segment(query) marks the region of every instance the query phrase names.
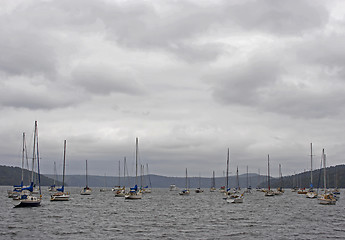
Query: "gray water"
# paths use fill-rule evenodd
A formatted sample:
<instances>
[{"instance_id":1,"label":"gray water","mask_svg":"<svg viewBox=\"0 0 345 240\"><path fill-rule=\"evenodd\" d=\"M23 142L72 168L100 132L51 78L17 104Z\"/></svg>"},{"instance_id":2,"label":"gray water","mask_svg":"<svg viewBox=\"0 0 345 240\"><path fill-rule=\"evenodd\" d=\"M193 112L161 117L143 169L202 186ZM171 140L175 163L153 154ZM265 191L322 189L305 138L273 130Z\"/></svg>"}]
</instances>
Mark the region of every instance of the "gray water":
<instances>
[{"instance_id":1,"label":"gray water","mask_svg":"<svg viewBox=\"0 0 345 240\"><path fill-rule=\"evenodd\" d=\"M41 206L36 208L13 208L12 199L7 198L6 190L10 187L0 187L1 212L0 229L0 239L126 239L317 239L345 239L345 193L342 189L341 197L335 206L325 206L318 204L316 199L308 199L303 195L299 195L287 189L283 196L265 197L263 193L254 191L250 194L245 195L244 204L230 204L223 200L223 195L218 192L211 193L206 188L204 193L196 194L192 190L190 196L179 196L177 191L171 192L167 189L153 189L152 193L143 195L143 200L124 200L124 198L115 198L112 192L100 192L98 188L94 188L91 196L83 196L79 194L81 188L67 188L71 193L71 199L67 202L50 202L48 190L43 191L43 200Z\"/></svg>"}]
</instances>

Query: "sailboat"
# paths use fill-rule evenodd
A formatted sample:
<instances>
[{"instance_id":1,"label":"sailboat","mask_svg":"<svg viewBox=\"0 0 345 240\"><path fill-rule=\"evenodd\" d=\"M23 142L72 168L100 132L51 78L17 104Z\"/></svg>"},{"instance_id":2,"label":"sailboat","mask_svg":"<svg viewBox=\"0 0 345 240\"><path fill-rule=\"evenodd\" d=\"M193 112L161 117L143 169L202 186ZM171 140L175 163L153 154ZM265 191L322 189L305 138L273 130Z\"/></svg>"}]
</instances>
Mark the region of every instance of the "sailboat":
<instances>
[{"instance_id":1,"label":"sailboat","mask_svg":"<svg viewBox=\"0 0 345 240\"><path fill-rule=\"evenodd\" d=\"M270 185L270 171L269 158L269 154L268 157L268 174L267 179L268 185L268 189L265 193L265 196L275 196L275 194L273 190L271 190Z\"/></svg>"},{"instance_id":2,"label":"sailboat","mask_svg":"<svg viewBox=\"0 0 345 240\"><path fill-rule=\"evenodd\" d=\"M86 185L82 190L80 194L83 195L91 195L92 191L91 188L88 187L88 179L87 164L87 159L86 161Z\"/></svg>"},{"instance_id":3,"label":"sailboat","mask_svg":"<svg viewBox=\"0 0 345 240\"><path fill-rule=\"evenodd\" d=\"M249 184L249 174L248 167L247 165L247 170L246 179L247 187L246 185L247 189L246 188L245 193L251 193L251 186Z\"/></svg>"},{"instance_id":4,"label":"sailboat","mask_svg":"<svg viewBox=\"0 0 345 240\"><path fill-rule=\"evenodd\" d=\"M117 185L114 189L113 187L113 191L115 191L115 197L125 197L125 184L122 188L120 184L120 177L121 179L120 173L121 169L120 162L119 160L119 171L118 176L119 174L118 181L118 187ZM124 178L125 180L126 164L126 157L124 157Z\"/></svg>"},{"instance_id":5,"label":"sailboat","mask_svg":"<svg viewBox=\"0 0 345 240\"><path fill-rule=\"evenodd\" d=\"M257 184L260 184L261 180L260 182L260 169L258 169L258 174L257 179L258 177L257 182ZM262 191L261 187L257 186L256 189L256 191Z\"/></svg>"},{"instance_id":6,"label":"sailboat","mask_svg":"<svg viewBox=\"0 0 345 240\"><path fill-rule=\"evenodd\" d=\"M281 168L281 164L279 164L279 171L280 185L274 193L276 194L274 195L282 195L284 192L283 188L283 184Z\"/></svg>"},{"instance_id":7,"label":"sailboat","mask_svg":"<svg viewBox=\"0 0 345 240\"><path fill-rule=\"evenodd\" d=\"M338 188L338 177L337 170L335 167L335 174L334 178L335 177L334 181L335 185L335 187L332 191L332 192L337 199L339 199L340 192Z\"/></svg>"},{"instance_id":8,"label":"sailboat","mask_svg":"<svg viewBox=\"0 0 345 240\"><path fill-rule=\"evenodd\" d=\"M215 192L216 191L215 184L215 171L213 171L213 175L211 185L210 192Z\"/></svg>"},{"instance_id":9,"label":"sailboat","mask_svg":"<svg viewBox=\"0 0 345 240\"><path fill-rule=\"evenodd\" d=\"M311 155L310 153L311 160L310 158L311 163L310 178L310 187L307 193L306 192L306 197L309 198L317 198L317 193L314 191L313 186L313 160L312 147L312 143L310 143Z\"/></svg>"},{"instance_id":10,"label":"sailboat","mask_svg":"<svg viewBox=\"0 0 345 240\"><path fill-rule=\"evenodd\" d=\"M107 177L105 172L104 177L104 187L102 188L100 188L100 192L105 192L110 191L112 190L108 188L107 185Z\"/></svg>"},{"instance_id":11,"label":"sailboat","mask_svg":"<svg viewBox=\"0 0 345 240\"><path fill-rule=\"evenodd\" d=\"M326 172L326 156L323 148L322 157L323 161L323 165L324 183L324 193L318 198L319 204L326 205L335 205L336 203L336 199L333 195L332 193L327 190L327 181Z\"/></svg>"},{"instance_id":12,"label":"sailboat","mask_svg":"<svg viewBox=\"0 0 345 240\"><path fill-rule=\"evenodd\" d=\"M239 179L238 170L238 166L237 168L236 174L237 184L237 188L235 192L230 195L227 196L229 197L225 200L229 203L243 203L243 192L241 195L239 191L240 190Z\"/></svg>"},{"instance_id":13,"label":"sailboat","mask_svg":"<svg viewBox=\"0 0 345 240\"><path fill-rule=\"evenodd\" d=\"M65 175L66 156L66 140L64 140L64 149L63 166L63 180L61 188L56 189L57 191L57 192L51 195L50 201L68 201L70 196L69 193L64 191Z\"/></svg>"},{"instance_id":14,"label":"sailboat","mask_svg":"<svg viewBox=\"0 0 345 240\"><path fill-rule=\"evenodd\" d=\"M199 186L195 191L196 193L200 193L205 192L203 191L205 190L201 189L200 178L200 173L199 176Z\"/></svg>"},{"instance_id":15,"label":"sailboat","mask_svg":"<svg viewBox=\"0 0 345 240\"><path fill-rule=\"evenodd\" d=\"M138 145L138 138L136 138L136 152L135 156L136 160L136 173L135 186L132 188L130 188L130 192L125 195L125 199L134 200L142 199L142 193L138 187L138 150L139 152Z\"/></svg>"},{"instance_id":16,"label":"sailboat","mask_svg":"<svg viewBox=\"0 0 345 240\"><path fill-rule=\"evenodd\" d=\"M180 192L179 191L179 195L189 195L190 193L190 191L188 187L188 178L187 169L186 167L186 172L185 185L185 189Z\"/></svg>"},{"instance_id":17,"label":"sailboat","mask_svg":"<svg viewBox=\"0 0 345 240\"><path fill-rule=\"evenodd\" d=\"M226 176L226 186L224 190L225 190L224 192L227 197L230 193L229 182L229 178L228 176L229 172L229 168L230 154L229 149L228 147L227 156L227 161Z\"/></svg>"},{"instance_id":18,"label":"sailboat","mask_svg":"<svg viewBox=\"0 0 345 240\"><path fill-rule=\"evenodd\" d=\"M37 121L35 121L34 137L33 148L32 169L31 174L31 183L29 187L23 187L21 190L18 200L14 200L13 202L16 208L17 207L35 207L40 206L40 205L42 198L40 184L40 170L39 159L38 140L38 136ZM40 195L39 197L35 196L34 197L32 193L34 188L34 164L36 160L37 162L38 179L39 187L39 191Z\"/></svg>"},{"instance_id":19,"label":"sailboat","mask_svg":"<svg viewBox=\"0 0 345 240\"><path fill-rule=\"evenodd\" d=\"M146 164L147 171L147 175L145 176L147 176L149 181L149 185L145 186L143 189L144 193L152 193L152 185L149 173L148 164Z\"/></svg>"},{"instance_id":20,"label":"sailboat","mask_svg":"<svg viewBox=\"0 0 345 240\"><path fill-rule=\"evenodd\" d=\"M52 185L47 189L51 192L56 192L57 190L56 186L57 174L56 167L56 163L54 160L54 174L53 185Z\"/></svg>"}]
</instances>

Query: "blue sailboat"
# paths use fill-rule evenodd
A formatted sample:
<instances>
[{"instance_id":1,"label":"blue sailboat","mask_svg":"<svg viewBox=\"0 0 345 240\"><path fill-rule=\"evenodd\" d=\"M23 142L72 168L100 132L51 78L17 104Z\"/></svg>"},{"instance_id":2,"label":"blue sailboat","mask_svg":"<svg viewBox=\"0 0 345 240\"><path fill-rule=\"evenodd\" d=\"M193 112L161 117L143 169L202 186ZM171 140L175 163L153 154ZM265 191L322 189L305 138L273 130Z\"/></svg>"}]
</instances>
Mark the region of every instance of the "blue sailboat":
<instances>
[{"instance_id":1,"label":"blue sailboat","mask_svg":"<svg viewBox=\"0 0 345 240\"><path fill-rule=\"evenodd\" d=\"M138 175L138 138L136 138L136 171L136 183L134 187L129 189L131 190L125 195L125 199L133 200L137 200L142 198L142 193L138 187L138 179L137 181Z\"/></svg>"},{"instance_id":2,"label":"blue sailboat","mask_svg":"<svg viewBox=\"0 0 345 240\"><path fill-rule=\"evenodd\" d=\"M64 191L65 170L66 156L66 140L64 140L64 150L63 167L63 180L61 188L57 188L56 190L57 192L51 195L50 201L68 201L70 196L69 193Z\"/></svg>"},{"instance_id":3,"label":"blue sailboat","mask_svg":"<svg viewBox=\"0 0 345 240\"><path fill-rule=\"evenodd\" d=\"M29 187L25 187L21 188L20 193L18 200L14 199L13 204L14 202L15 207L35 207L40 206L41 200L42 199L40 181L40 166L39 159L38 140L38 136L37 121L35 121L34 139L33 150L32 166L31 177L31 183ZM34 186L34 164L36 160L37 162L38 177L39 189L39 197L35 196L33 196Z\"/></svg>"}]
</instances>

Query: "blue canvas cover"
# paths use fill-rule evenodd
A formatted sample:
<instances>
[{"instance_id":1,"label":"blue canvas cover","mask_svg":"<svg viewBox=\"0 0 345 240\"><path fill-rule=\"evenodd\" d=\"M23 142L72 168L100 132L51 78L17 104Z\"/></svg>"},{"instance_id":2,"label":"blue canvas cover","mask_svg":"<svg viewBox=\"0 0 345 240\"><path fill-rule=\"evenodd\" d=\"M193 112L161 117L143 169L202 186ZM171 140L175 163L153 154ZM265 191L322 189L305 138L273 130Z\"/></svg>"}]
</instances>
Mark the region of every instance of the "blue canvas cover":
<instances>
[{"instance_id":1,"label":"blue canvas cover","mask_svg":"<svg viewBox=\"0 0 345 240\"><path fill-rule=\"evenodd\" d=\"M61 186L61 188L58 188L57 191L64 192L64 186Z\"/></svg>"},{"instance_id":2,"label":"blue canvas cover","mask_svg":"<svg viewBox=\"0 0 345 240\"><path fill-rule=\"evenodd\" d=\"M138 188L136 184L133 188L130 188L130 192L135 192L139 189Z\"/></svg>"},{"instance_id":3,"label":"blue canvas cover","mask_svg":"<svg viewBox=\"0 0 345 240\"><path fill-rule=\"evenodd\" d=\"M26 188L23 188L20 190L24 191L22 190L27 190L31 192L33 191L33 183L32 181L30 186Z\"/></svg>"}]
</instances>

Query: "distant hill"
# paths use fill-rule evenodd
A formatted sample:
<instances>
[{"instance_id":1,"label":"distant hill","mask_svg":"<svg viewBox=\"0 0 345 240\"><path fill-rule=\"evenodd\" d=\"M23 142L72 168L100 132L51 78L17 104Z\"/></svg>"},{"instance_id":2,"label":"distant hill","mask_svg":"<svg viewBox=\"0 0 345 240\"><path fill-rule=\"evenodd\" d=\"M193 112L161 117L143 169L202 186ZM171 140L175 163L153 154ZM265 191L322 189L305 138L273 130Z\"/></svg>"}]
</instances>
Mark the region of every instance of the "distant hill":
<instances>
[{"instance_id":1,"label":"distant hill","mask_svg":"<svg viewBox=\"0 0 345 240\"><path fill-rule=\"evenodd\" d=\"M21 181L21 175L22 173L21 168L17 167L8 166L4 166L0 165L0 185L4 185L8 186L19 185ZM41 185L44 186L49 186L53 184L54 180L51 178L41 175ZM24 185L30 185L31 173L31 171L25 170L24 171ZM57 182L56 184L60 184L61 186L61 182ZM36 173L34 179L36 179L37 174Z\"/></svg>"},{"instance_id":2,"label":"distant hill","mask_svg":"<svg viewBox=\"0 0 345 240\"><path fill-rule=\"evenodd\" d=\"M171 184L175 184L178 188L184 188L185 184L185 177L171 177L155 175L151 174L152 175L143 176L143 185L150 185L150 180L153 188L168 188ZM0 166L0 185L15 185L20 184L21 178L21 168L17 167ZM345 188L345 165L339 165L334 167L330 167L326 169L328 186L333 187ZM283 188L291 188L295 186L300 187L309 187L310 183L310 172L305 172L282 178ZM112 187L118 184L119 178L116 176L92 176L88 176L88 185L91 187ZM267 186L267 176L250 173L248 176L248 184L253 188L259 187L266 188ZM65 178L66 186L73 186L82 187L86 185L85 175L67 175ZM199 179L201 188L210 188L212 179L210 178L189 177L188 179L190 188L195 188L199 187ZM315 188L319 185L323 187L323 172L319 170L313 170L313 184ZM52 185L54 176L52 175L46 174L41 176L41 185L46 186ZM120 179L121 186L125 182L125 186L134 186L135 182L135 177L127 177L125 180L122 176ZM247 174L243 174L239 176L240 187L244 189L247 185ZM225 185L225 177L215 177L216 188L219 188ZM229 187L233 188L237 186L236 176L229 176ZM276 178L271 178L271 187L274 188L280 186L280 179ZM25 169L24 179L25 185L29 182L28 180L32 173L26 170ZM56 184L61 184L62 176L58 176L59 183ZM139 186L142 178L138 177ZM319 174L320 176L320 183L319 180Z\"/></svg>"},{"instance_id":3,"label":"distant hill","mask_svg":"<svg viewBox=\"0 0 345 240\"><path fill-rule=\"evenodd\" d=\"M150 174L143 176L143 186L150 185L150 180L153 188L168 188L171 184L175 184L179 188L185 188L185 177L172 177L162 176ZM92 176L88 176L88 185L91 187L112 187L119 184L119 179L117 176L113 177L96 176L90 175ZM86 179L84 175L69 175L65 176L66 183L70 186L76 186L83 187L86 183ZM258 179L264 180L266 176L260 176L259 178L257 174L249 174L249 182L248 184L252 183L252 186L256 187L258 183ZM134 186L135 182L135 177L126 177L126 180L121 176L120 181L121 186L125 183L126 186ZM195 188L199 187L199 177L189 177L188 180L190 188ZM200 186L203 188L211 188L211 178L200 178ZM240 187L242 188L247 186L247 178L245 174L239 176ZM217 189L218 188L225 185L225 177L219 177L215 179ZM237 184L235 175L234 176L229 177L229 186L234 188ZM140 185L141 181L141 177L138 177L138 184ZM62 179L60 175L58 179ZM53 175L46 175L51 177Z\"/></svg>"},{"instance_id":4,"label":"distant hill","mask_svg":"<svg viewBox=\"0 0 345 240\"><path fill-rule=\"evenodd\" d=\"M327 183L327 187L333 188L336 187L341 188L345 188L345 165L339 165L326 168L326 173L327 177L326 179ZM282 178L282 186L285 188L301 187L302 188L309 188L311 176L310 171L301 173L290 176L286 176ZM313 187L316 188L319 186L320 188L323 187L323 169L319 169L312 172L313 180ZM271 178L271 187L274 188L279 187L281 180L277 178ZM265 180L265 181L259 185L261 187L267 188L267 176Z\"/></svg>"}]
</instances>

